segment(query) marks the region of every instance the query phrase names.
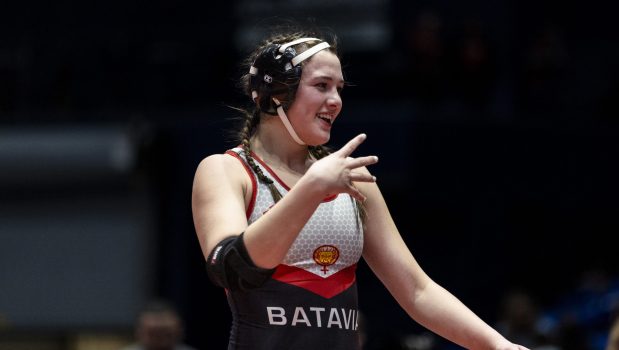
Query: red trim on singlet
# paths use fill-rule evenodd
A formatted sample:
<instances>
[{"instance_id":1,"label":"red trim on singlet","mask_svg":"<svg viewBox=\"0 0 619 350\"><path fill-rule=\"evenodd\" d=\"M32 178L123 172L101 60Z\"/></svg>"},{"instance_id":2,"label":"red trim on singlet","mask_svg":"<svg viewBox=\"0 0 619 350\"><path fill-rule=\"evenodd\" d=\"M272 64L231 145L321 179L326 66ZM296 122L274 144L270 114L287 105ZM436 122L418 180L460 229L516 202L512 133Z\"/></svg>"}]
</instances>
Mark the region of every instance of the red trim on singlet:
<instances>
[{"instance_id":1,"label":"red trim on singlet","mask_svg":"<svg viewBox=\"0 0 619 350\"><path fill-rule=\"evenodd\" d=\"M253 152L250 152L251 156L259 162L280 184L282 186L287 190L285 191L290 191L290 187L281 180L275 172L259 157ZM323 198L323 202L328 202L333 200L337 198L338 194L334 194Z\"/></svg>"},{"instance_id":2,"label":"red trim on singlet","mask_svg":"<svg viewBox=\"0 0 619 350\"><path fill-rule=\"evenodd\" d=\"M318 276L303 269L291 266L280 264L272 276L273 279L305 289L323 297L329 299L345 291L356 281L356 277L355 273L357 265L356 263L326 278Z\"/></svg>"},{"instance_id":3,"label":"red trim on singlet","mask_svg":"<svg viewBox=\"0 0 619 350\"><path fill-rule=\"evenodd\" d=\"M250 153L252 157L258 161L280 184L281 185L287 190L285 191L290 191L290 187L281 180L275 172L259 157L252 151L251 153Z\"/></svg>"},{"instance_id":4,"label":"red trim on singlet","mask_svg":"<svg viewBox=\"0 0 619 350\"><path fill-rule=\"evenodd\" d=\"M336 195L331 195L324 198L323 197L323 202L328 202L336 199L338 195L339 194L334 194Z\"/></svg>"},{"instance_id":5,"label":"red trim on singlet","mask_svg":"<svg viewBox=\"0 0 619 350\"><path fill-rule=\"evenodd\" d=\"M257 184L256 179L253 173L245 161L240 157L242 156L231 150L229 150L224 153L234 157L238 159L244 167L250 178L252 186L252 193L250 201L247 209L246 210L246 216L248 220L254 208L257 194Z\"/></svg>"}]
</instances>

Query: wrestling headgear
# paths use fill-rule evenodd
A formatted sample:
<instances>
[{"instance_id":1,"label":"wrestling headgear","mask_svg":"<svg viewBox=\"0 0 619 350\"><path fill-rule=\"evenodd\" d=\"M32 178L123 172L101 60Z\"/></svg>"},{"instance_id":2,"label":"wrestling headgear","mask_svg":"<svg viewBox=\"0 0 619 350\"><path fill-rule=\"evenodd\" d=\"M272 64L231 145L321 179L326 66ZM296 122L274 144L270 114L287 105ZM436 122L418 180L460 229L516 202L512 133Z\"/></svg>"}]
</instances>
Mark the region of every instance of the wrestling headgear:
<instances>
[{"instance_id":1,"label":"wrestling headgear","mask_svg":"<svg viewBox=\"0 0 619 350\"><path fill-rule=\"evenodd\" d=\"M293 139L300 145L306 144L298 136L292 127L285 113L283 104L274 96L287 93L286 102L292 101L300 80L302 69L300 63L322 50L331 47L328 43L316 38L309 38L305 37L283 44L271 44L259 54L250 68L250 86L252 99L257 103L259 109L265 113L278 115ZM309 41L317 41L317 44L298 54L292 46Z\"/></svg>"}]
</instances>

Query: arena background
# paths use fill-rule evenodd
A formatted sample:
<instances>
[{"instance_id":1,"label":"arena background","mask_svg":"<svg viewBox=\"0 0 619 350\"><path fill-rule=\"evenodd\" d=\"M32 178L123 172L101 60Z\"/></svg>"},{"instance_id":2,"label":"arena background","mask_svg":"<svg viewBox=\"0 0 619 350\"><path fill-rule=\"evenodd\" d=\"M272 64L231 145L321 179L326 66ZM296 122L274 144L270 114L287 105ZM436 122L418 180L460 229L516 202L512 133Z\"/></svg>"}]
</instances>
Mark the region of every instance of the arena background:
<instances>
[{"instance_id":1,"label":"arena background","mask_svg":"<svg viewBox=\"0 0 619 350\"><path fill-rule=\"evenodd\" d=\"M619 272L615 241L618 233L619 48L613 13L603 2L475 1L291 1L243 0L214 2L113 0L104 2L4 2L0 22L0 349L102 349L130 338L135 314L146 301L157 296L177 304L186 323L186 342L200 349L224 349L231 321L223 291L209 284L193 226L190 203L193 173L200 159L234 146L229 135L238 114L227 106L243 106L247 102L237 89L238 62L271 24L289 21L308 23L337 33L348 86L344 91L344 109L335 126L331 146L336 148L361 131L369 135L358 154L379 154L381 161L372 168L403 236L425 271L493 325L501 321L501 303L512 291L523 291L539 304L541 318L552 316L593 279L608 282L597 290L606 297ZM437 349L450 348L409 320L362 262L358 279L369 349L397 349L403 338L432 339ZM576 317L591 349L598 349L614 308L594 307L599 323ZM584 305L601 299L580 300Z\"/></svg>"}]
</instances>

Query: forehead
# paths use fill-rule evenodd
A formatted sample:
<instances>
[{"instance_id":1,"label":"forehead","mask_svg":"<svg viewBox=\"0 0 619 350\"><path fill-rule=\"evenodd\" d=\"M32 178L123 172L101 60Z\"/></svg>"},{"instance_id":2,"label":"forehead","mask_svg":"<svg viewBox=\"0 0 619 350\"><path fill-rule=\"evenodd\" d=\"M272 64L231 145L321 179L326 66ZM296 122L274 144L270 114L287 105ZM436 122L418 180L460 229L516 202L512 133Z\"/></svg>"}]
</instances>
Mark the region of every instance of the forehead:
<instances>
[{"instance_id":1,"label":"forehead","mask_svg":"<svg viewBox=\"0 0 619 350\"><path fill-rule=\"evenodd\" d=\"M311 57L311 59L303 66L302 79L310 79L318 77L328 77L338 81L343 81L343 75L339 58L334 54L327 50L322 50Z\"/></svg>"}]
</instances>

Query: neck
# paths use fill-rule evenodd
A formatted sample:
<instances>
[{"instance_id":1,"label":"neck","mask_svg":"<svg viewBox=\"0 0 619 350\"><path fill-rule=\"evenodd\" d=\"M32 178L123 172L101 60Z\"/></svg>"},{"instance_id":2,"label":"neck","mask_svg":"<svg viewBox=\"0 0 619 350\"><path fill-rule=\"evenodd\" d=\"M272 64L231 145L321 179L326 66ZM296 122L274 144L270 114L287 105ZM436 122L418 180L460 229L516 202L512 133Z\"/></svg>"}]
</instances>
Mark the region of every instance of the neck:
<instances>
[{"instance_id":1,"label":"neck","mask_svg":"<svg viewBox=\"0 0 619 350\"><path fill-rule=\"evenodd\" d=\"M269 120L263 120L251 140L251 148L257 155L271 166L288 168L297 172L304 173L308 165L309 155L309 151L307 146L298 144L294 141L283 127L279 127L282 123L274 123Z\"/></svg>"}]
</instances>

